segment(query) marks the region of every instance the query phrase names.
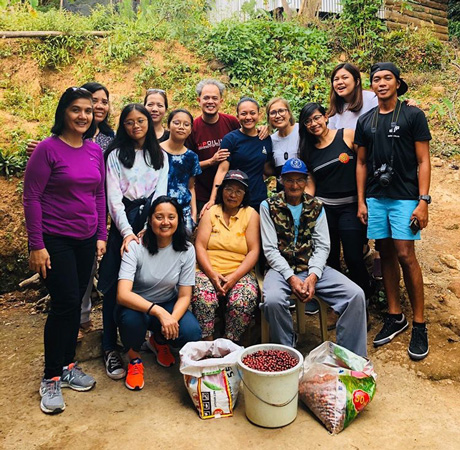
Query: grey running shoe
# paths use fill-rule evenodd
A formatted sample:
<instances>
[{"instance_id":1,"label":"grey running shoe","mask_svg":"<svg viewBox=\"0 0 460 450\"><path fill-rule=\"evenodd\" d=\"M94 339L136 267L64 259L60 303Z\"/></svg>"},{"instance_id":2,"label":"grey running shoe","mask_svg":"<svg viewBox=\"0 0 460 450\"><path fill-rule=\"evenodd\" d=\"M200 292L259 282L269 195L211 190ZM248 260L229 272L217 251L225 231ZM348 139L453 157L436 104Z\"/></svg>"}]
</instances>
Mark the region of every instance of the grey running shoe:
<instances>
[{"instance_id":1,"label":"grey running shoe","mask_svg":"<svg viewBox=\"0 0 460 450\"><path fill-rule=\"evenodd\" d=\"M385 318L383 326L381 330L376 336L373 341L375 347L383 345L388 343L392 340L399 334L404 331L408 327L408 323L403 313L401 320L397 320L393 317L389 315Z\"/></svg>"},{"instance_id":2,"label":"grey running shoe","mask_svg":"<svg viewBox=\"0 0 460 450\"><path fill-rule=\"evenodd\" d=\"M40 387L39 392L41 396L41 400L40 407L43 412L47 414L55 414L60 413L65 410L65 405L61 389L61 377L54 377L50 379L42 379Z\"/></svg>"},{"instance_id":3,"label":"grey running shoe","mask_svg":"<svg viewBox=\"0 0 460 450\"><path fill-rule=\"evenodd\" d=\"M422 328L413 326L412 333L410 344L408 349L408 353L411 359L415 360L419 360L423 359L427 356L429 352L428 337L426 326Z\"/></svg>"},{"instance_id":4,"label":"grey running shoe","mask_svg":"<svg viewBox=\"0 0 460 450\"><path fill-rule=\"evenodd\" d=\"M117 380L124 378L126 375L126 371L124 367L122 358L118 351L113 350L104 354L104 359L106 370L107 375L112 379Z\"/></svg>"},{"instance_id":5,"label":"grey running shoe","mask_svg":"<svg viewBox=\"0 0 460 450\"><path fill-rule=\"evenodd\" d=\"M96 382L93 377L84 373L81 369L76 363L71 363L71 364L63 368L63 371L61 379L61 384L62 388L67 387L77 391L87 391L91 389L95 386Z\"/></svg>"}]
</instances>

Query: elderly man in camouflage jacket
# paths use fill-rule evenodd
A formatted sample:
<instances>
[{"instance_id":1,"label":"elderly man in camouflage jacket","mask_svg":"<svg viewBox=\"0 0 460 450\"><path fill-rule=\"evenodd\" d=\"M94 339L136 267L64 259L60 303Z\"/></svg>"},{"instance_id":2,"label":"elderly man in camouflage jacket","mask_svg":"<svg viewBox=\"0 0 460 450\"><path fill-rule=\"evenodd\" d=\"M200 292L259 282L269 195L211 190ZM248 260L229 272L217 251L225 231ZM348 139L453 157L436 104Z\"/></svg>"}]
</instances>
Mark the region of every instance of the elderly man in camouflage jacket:
<instances>
[{"instance_id":1,"label":"elderly man in camouflage jacket","mask_svg":"<svg viewBox=\"0 0 460 450\"><path fill-rule=\"evenodd\" d=\"M367 356L366 300L363 290L342 274L326 265L330 244L327 220L321 203L316 199L303 192L307 183L307 168L300 159L292 158L286 162L282 169L281 175L284 191L263 202L260 207L262 244L269 268L265 276L263 291L264 302L260 306L270 326L270 341L294 347L295 341L292 319L289 309L290 303L289 299L292 293L305 303L309 302L316 292L340 316L337 322L337 343L362 356Z\"/></svg>"}]
</instances>

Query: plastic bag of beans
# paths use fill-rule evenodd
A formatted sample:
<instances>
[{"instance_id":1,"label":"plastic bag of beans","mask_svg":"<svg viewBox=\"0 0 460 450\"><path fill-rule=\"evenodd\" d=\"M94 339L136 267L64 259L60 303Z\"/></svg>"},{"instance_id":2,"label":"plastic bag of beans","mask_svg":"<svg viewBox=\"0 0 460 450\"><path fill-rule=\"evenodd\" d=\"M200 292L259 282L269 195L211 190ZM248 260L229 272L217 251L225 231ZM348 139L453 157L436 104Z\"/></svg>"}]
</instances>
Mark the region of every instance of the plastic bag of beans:
<instances>
[{"instance_id":1,"label":"plastic bag of beans","mask_svg":"<svg viewBox=\"0 0 460 450\"><path fill-rule=\"evenodd\" d=\"M184 376L184 383L201 419L228 417L233 415L233 409L237 400L241 378L237 369L237 363L238 357L243 348L226 339L221 338L213 341L188 342L180 351L180 371Z\"/></svg>"},{"instance_id":2,"label":"plastic bag of beans","mask_svg":"<svg viewBox=\"0 0 460 450\"><path fill-rule=\"evenodd\" d=\"M332 434L337 434L349 425L373 398L375 393L377 376L370 361L346 349L331 342L326 341L315 349L304 359L304 371L299 380L299 397Z\"/></svg>"}]
</instances>

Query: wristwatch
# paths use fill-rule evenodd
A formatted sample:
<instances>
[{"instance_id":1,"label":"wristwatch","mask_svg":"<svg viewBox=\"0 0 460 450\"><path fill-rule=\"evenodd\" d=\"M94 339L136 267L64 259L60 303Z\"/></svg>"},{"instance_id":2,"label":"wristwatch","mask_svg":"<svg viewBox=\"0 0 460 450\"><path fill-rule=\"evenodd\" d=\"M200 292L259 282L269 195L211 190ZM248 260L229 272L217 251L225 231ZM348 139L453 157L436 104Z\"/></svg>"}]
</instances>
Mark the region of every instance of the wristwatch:
<instances>
[{"instance_id":1,"label":"wristwatch","mask_svg":"<svg viewBox=\"0 0 460 450\"><path fill-rule=\"evenodd\" d=\"M427 204L430 204L432 200L430 195L421 195L417 198L420 200L423 200L427 202Z\"/></svg>"}]
</instances>

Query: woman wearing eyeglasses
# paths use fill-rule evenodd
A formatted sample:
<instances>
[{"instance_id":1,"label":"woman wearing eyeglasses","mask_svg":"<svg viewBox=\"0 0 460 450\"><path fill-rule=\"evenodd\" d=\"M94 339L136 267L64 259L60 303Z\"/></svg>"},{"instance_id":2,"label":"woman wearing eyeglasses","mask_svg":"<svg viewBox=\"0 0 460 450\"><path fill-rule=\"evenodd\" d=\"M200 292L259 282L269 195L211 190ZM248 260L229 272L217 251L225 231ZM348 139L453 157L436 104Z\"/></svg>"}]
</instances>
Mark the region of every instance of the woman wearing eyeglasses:
<instances>
[{"instance_id":1,"label":"woman wearing eyeglasses","mask_svg":"<svg viewBox=\"0 0 460 450\"><path fill-rule=\"evenodd\" d=\"M144 101L144 105L151 117L153 122L154 126L155 133L157 138L160 143L168 140L170 135L169 131L164 128L163 124L163 120L166 113L168 109L168 101L167 96L165 91L161 89L148 89L145 96Z\"/></svg>"},{"instance_id":2,"label":"woman wearing eyeglasses","mask_svg":"<svg viewBox=\"0 0 460 450\"><path fill-rule=\"evenodd\" d=\"M108 208L112 221L108 239L107 254L101 262L98 289L104 294L103 307L103 349L107 375L113 379L122 379L126 374L121 357L117 350L117 328L114 318L118 274L123 252L128 251L128 245L133 240L139 243L138 233L144 229L150 204L156 198L167 193L168 173L169 168L167 155L160 147L154 132L154 125L150 115L142 104L129 104L122 110L116 136L105 154L107 175L106 187Z\"/></svg>"},{"instance_id":3,"label":"woman wearing eyeglasses","mask_svg":"<svg viewBox=\"0 0 460 450\"><path fill-rule=\"evenodd\" d=\"M273 157L276 175L279 178L281 169L287 160L298 156L298 144L299 140L298 125L295 121L293 114L288 101L279 97L270 100L266 107L267 121L272 129L276 129L275 133L271 135L273 150Z\"/></svg>"},{"instance_id":4,"label":"woman wearing eyeglasses","mask_svg":"<svg viewBox=\"0 0 460 450\"><path fill-rule=\"evenodd\" d=\"M225 176L217 191L216 204L206 211L199 223L195 246L199 270L196 274L196 283L192 299L192 310L201 327L203 339L214 340L216 312L218 306L223 305L225 313L225 324L224 337L238 343L250 324L257 304L258 291L257 282L253 270L259 257L260 247L259 215L249 204L249 177L241 170L230 170Z\"/></svg>"},{"instance_id":5,"label":"woman wearing eyeglasses","mask_svg":"<svg viewBox=\"0 0 460 450\"><path fill-rule=\"evenodd\" d=\"M343 248L344 258L349 272L350 278L363 289L367 298L373 293L374 288L362 257L362 245L365 234L365 230L357 216L356 158L356 154L353 146L354 130L348 129L331 130L327 127L328 117L324 108L319 103L308 103L302 108L299 119L299 156L307 165L311 179L310 183L316 197L322 201L325 209L328 223L331 246L327 264L340 272L340 244Z\"/></svg>"},{"instance_id":6,"label":"woman wearing eyeglasses","mask_svg":"<svg viewBox=\"0 0 460 450\"><path fill-rule=\"evenodd\" d=\"M91 376L85 374L75 363L74 359L80 320L81 300L88 284L95 254L103 256L106 246L106 220L104 184L105 174L103 156L100 147L86 138L93 135L95 126L92 95L88 90L81 88L68 88L61 97L55 115L55 121L51 131L53 135L38 144L28 163L24 180L24 209L28 234L30 254L29 261L30 268L41 275L51 297L50 309L45 326L44 340L45 352L45 369L40 388L42 411L49 414L59 413L66 409L60 387L67 387L79 391L88 391L97 383Z\"/></svg>"}]
</instances>

